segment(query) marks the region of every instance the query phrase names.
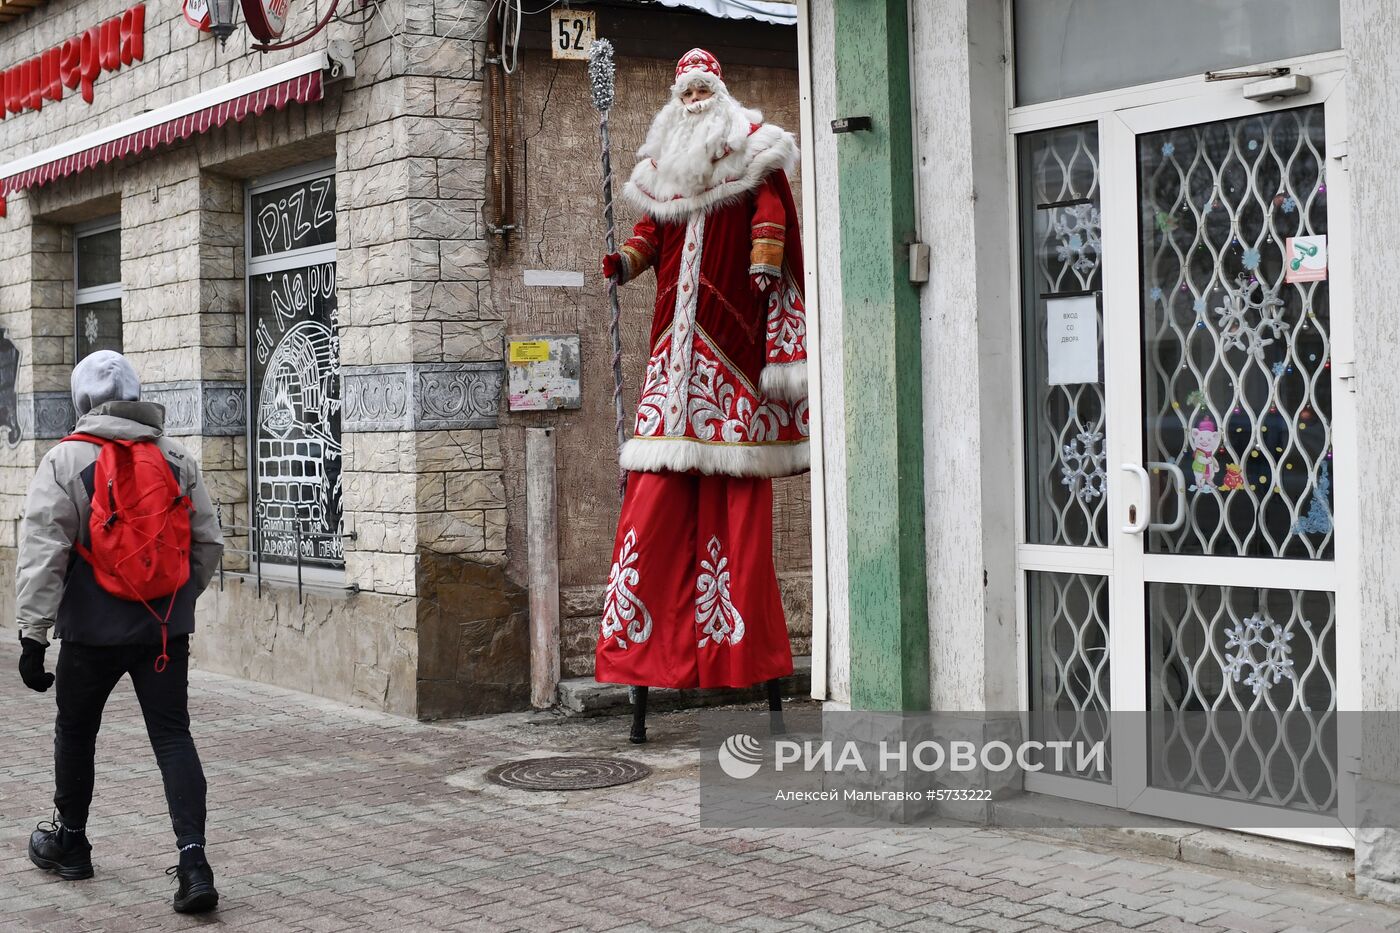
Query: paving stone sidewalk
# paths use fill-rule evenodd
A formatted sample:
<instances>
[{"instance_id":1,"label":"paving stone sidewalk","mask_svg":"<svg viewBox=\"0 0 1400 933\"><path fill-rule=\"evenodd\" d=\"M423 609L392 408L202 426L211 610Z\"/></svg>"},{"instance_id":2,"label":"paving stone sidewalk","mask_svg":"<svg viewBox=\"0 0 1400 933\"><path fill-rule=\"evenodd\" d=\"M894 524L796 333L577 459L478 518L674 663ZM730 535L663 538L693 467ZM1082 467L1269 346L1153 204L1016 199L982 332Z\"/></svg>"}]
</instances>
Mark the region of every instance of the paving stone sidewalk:
<instances>
[{"instance_id":1,"label":"paving stone sidewalk","mask_svg":"<svg viewBox=\"0 0 1400 933\"><path fill-rule=\"evenodd\" d=\"M1010 832L952 829L714 831L698 827L695 762L675 741L688 729L686 713L653 717L654 743L639 749L620 741L626 725L619 719L576 721L529 713L454 724L422 724L366 712L268 686L200 673L192 677L192 712L210 786L210 850L222 897L222 908L208 920L170 913L172 841L159 780L129 683L123 682L110 703L99 743L98 790L89 826L98 876L85 882L61 882L33 868L23 853L27 833L50 809L53 698L25 691L14 671L15 651L0 652L0 930L177 931L212 924L239 931L622 930L945 930L1348 931L1400 929L1400 911L1308 888L1057 844ZM616 752L654 766L653 777L628 787L563 795L509 791L486 784L481 775L491 765L527 755Z\"/></svg>"}]
</instances>

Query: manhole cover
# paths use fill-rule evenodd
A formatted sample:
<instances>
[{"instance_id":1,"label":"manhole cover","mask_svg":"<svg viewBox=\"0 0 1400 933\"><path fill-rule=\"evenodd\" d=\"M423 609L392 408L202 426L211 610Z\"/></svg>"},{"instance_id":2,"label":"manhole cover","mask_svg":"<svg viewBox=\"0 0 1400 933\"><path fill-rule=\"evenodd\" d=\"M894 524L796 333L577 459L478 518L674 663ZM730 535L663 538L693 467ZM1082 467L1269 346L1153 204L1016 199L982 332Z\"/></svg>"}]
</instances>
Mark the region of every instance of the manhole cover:
<instances>
[{"instance_id":1,"label":"manhole cover","mask_svg":"<svg viewBox=\"0 0 1400 933\"><path fill-rule=\"evenodd\" d=\"M494 767L486 775L488 780L507 787L533 791L554 791L604 788L630 783L651 775L651 770L645 766L625 759L590 757L549 757L512 762Z\"/></svg>"}]
</instances>

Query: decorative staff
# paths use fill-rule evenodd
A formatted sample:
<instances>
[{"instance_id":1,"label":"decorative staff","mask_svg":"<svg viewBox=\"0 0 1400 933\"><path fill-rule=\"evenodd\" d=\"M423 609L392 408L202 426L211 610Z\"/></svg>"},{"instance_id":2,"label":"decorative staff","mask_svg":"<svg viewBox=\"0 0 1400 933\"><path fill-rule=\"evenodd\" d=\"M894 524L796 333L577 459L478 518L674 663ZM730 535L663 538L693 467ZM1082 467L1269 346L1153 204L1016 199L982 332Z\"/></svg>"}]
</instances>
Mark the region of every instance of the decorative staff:
<instances>
[{"instance_id":1,"label":"decorative staff","mask_svg":"<svg viewBox=\"0 0 1400 933\"><path fill-rule=\"evenodd\" d=\"M615 71L613 57L613 48L607 39L595 39L590 48L588 71L594 107L599 111L604 210L606 227L606 248L609 255L616 251L612 174L610 152L609 115L615 99ZM620 457L625 440L622 389L622 353L620 333L620 313L617 280L610 276L608 283L611 315L609 325L614 383L614 401L617 445ZM619 458L619 498L625 494L628 472L621 467Z\"/></svg>"},{"instance_id":2,"label":"decorative staff","mask_svg":"<svg viewBox=\"0 0 1400 933\"><path fill-rule=\"evenodd\" d=\"M590 47L588 71L594 105L599 114L606 248L608 254L616 253L616 239L610 147L609 115L615 99L615 70L611 43L606 39L595 39ZM615 277L608 277L610 307L609 333L611 342L616 436L619 459L618 491L620 500L626 495L627 472L621 465L621 454L625 441L620 326L620 309L618 299L618 284ZM629 699L634 708L632 742L644 741L647 688L632 686L629 690ZM642 739L637 738L639 728Z\"/></svg>"}]
</instances>

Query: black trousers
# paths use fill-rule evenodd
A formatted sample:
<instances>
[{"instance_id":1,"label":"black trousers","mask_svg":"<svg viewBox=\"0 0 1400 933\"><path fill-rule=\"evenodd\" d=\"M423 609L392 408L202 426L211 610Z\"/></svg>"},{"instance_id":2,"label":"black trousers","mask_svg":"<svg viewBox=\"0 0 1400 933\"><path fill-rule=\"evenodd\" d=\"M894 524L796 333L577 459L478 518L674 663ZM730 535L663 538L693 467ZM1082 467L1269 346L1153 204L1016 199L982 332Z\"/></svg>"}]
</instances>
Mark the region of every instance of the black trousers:
<instances>
[{"instance_id":1,"label":"black trousers","mask_svg":"<svg viewBox=\"0 0 1400 933\"><path fill-rule=\"evenodd\" d=\"M169 665L159 674L153 669L160 645L94 646L63 641L56 666L55 805L64 825L77 829L85 828L94 789L94 763L96 739L106 701L123 674L130 674L162 777L177 846L205 843L206 781L189 728L188 688L189 637L182 636L169 639Z\"/></svg>"}]
</instances>

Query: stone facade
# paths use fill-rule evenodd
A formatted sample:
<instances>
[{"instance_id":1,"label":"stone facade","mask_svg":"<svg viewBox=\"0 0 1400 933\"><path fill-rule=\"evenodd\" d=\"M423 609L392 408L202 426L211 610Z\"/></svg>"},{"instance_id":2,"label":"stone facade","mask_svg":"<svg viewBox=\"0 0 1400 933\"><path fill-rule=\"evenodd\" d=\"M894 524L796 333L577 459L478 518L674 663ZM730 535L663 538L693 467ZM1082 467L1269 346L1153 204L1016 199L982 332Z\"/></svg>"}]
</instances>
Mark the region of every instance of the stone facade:
<instances>
[{"instance_id":1,"label":"stone facade","mask_svg":"<svg viewBox=\"0 0 1400 933\"><path fill-rule=\"evenodd\" d=\"M18 392L24 437L1 454L0 547L13 548L25 483L39 457L72 423L66 396L73 351L72 223L113 214L120 216L124 348L142 374L150 398L166 404L171 428L200 459L227 524L249 526L245 189L249 179L321 160L333 160L336 181L339 353L345 376L341 489L347 538L344 575L323 575L301 595L285 578L228 575L201 603L197 656L204 666L409 715L460 714L510 705L523 689L511 683L464 680L481 672L456 658L473 650L462 637L494 641L494 632L457 633L449 646L434 628L447 612L419 594L442 576L478 578L515 600L503 578L506 516L496 422L501 372L499 319L479 294L488 279L479 225L484 150L479 121L481 43L449 31L458 10L439 18L431 0L410 0L362 27L339 23L296 51L258 55L241 29L223 50L184 23L178 5L147 5L146 59L98 78L91 107L75 96L0 122L0 164L343 40L355 48L357 77L327 84L323 101L275 111L11 197L0 228L2 325L21 352ZM3 27L5 57L18 60L62 40L102 14L97 4L59 0ZM406 399L397 417L369 415L373 401ZM420 627L450 663L420 656ZM306 29L314 10L298 10L288 34ZM469 3L463 23L479 20L485 5ZM247 534L234 534L229 546L247 548ZM489 616L491 623L512 621L508 611ZM231 552L228 569L248 566Z\"/></svg>"},{"instance_id":2,"label":"stone facade","mask_svg":"<svg viewBox=\"0 0 1400 933\"><path fill-rule=\"evenodd\" d=\"M0 448L0 566L12 565L25 488L39 458L73 426L67 385L75 354L74 225L119 216L124 349L143 376L147 397L166 406L170 430L200 459L230 535L224 575L199 604L198 662L205 667L405 715L433 718L520 708L529 702L529 661L520 440L525 422L502 417L503 339L519 318L509 289L515 257L493 251L482 213L487 202L486 41L478 26L489 6L483 1L395 0L362 24L339 22L296 49L265 54L252 51L246 30L237 30L225 49L184 22L178 4L146 3L145 59L97 77L91 105L75 93L0 121L0 172L14 160L320 50L339 39L354 49L355 75L326 80L323 100L277 109L10 196L0 226L0 326L20 354L13 409L19 438ZM335 178L335 338L338 345L344 571L298 568L249 562L255 511L250 505L250 413L259 411L250 380L248 191L255 179L322 164ZM112 14L93 0L53 0L0 27L0 69L26 59ZM562 533L568 585L596 588L606 578L609 547L598 530L612 520L605 511L578 519L588 534ZM805 539L804 492L783 498L781 553L792 554L798 634L804 631ZM564 470L561 502L602 500L613 482L605 469L572 474ZM522 115L549 109L548 58L524 67ZM589 170L572 178L585 212L594 216L596 143L584 132ZM792 110L796 76L789 68L768 95ZM295 6L288 36L307 30L318 11ZM580 236L568 259L596 264L597 247ZM534 132L522 122L517 142L527 152ZM571 116L591 128L591 112Z\"/></svg>"}]
</instances>

